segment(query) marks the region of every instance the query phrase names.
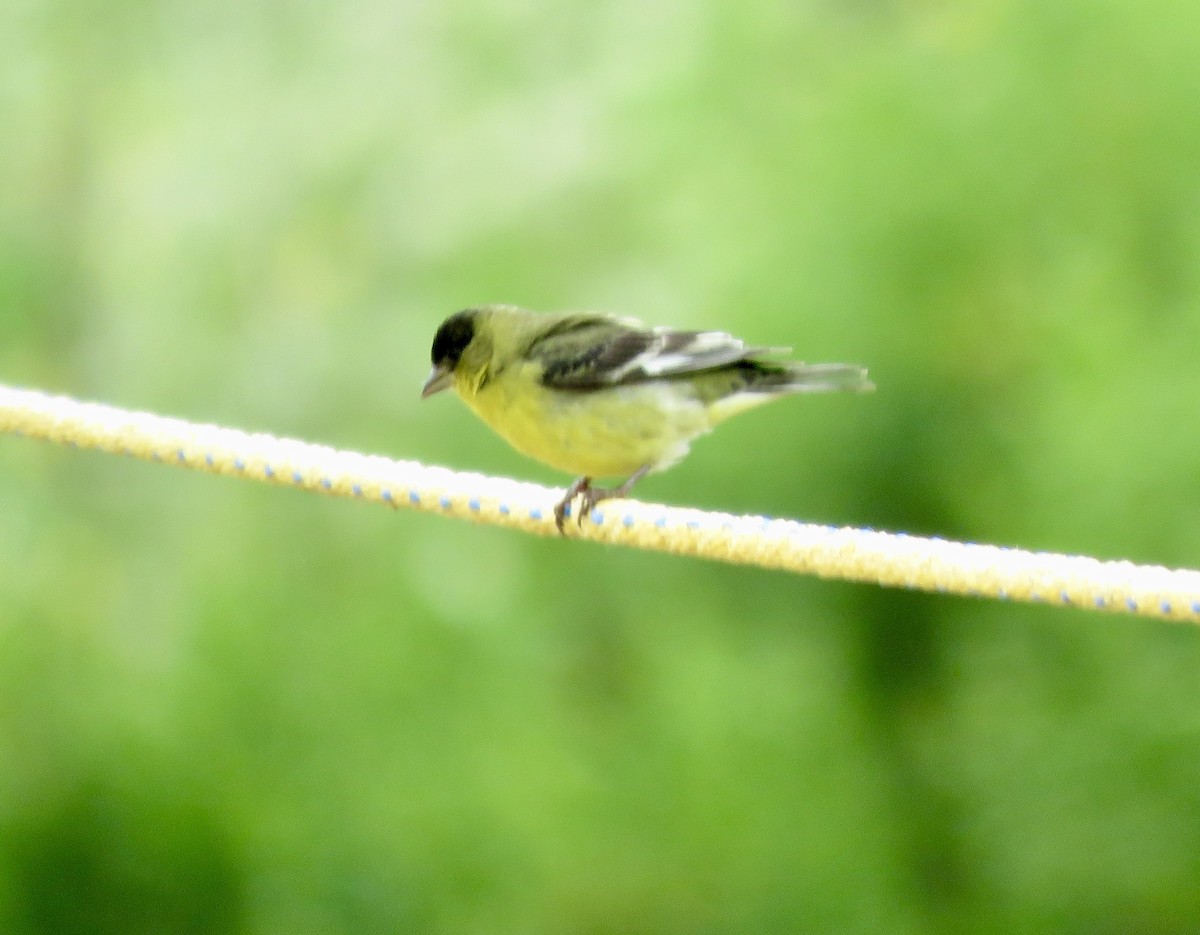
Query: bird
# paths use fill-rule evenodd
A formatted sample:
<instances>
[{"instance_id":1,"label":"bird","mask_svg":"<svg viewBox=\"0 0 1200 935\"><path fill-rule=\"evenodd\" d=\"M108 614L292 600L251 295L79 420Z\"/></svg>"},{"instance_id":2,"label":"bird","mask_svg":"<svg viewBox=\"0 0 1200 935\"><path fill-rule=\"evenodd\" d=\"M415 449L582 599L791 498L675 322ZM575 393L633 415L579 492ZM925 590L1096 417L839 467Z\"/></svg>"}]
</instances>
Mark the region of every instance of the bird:
<instances>
[{"instance_id":1,"label":"bird","mask_svg":"<svg viewBox=\"0 0 1200 935\"><path fill-rule=\"evenodd\" d=\"M692 441L733 415L788 394L833 391L867 392L875 389L864 367L846 364L809 364L780 358L791 348L749 345L727 332L648 327L638 320L599 312L538 313L511 305L484 305L453 312L437 329L431 347L432 368L420 394L423 399L450 388L481 419L520 453L576 477L554 509L556 526L562 536L573 501L579 497L578 524L603 500L624 497L645 474L667 470L687 454ZM619 485L607 488L594 485L596 478L625 478Z\"/></svg>"}]
</instances>

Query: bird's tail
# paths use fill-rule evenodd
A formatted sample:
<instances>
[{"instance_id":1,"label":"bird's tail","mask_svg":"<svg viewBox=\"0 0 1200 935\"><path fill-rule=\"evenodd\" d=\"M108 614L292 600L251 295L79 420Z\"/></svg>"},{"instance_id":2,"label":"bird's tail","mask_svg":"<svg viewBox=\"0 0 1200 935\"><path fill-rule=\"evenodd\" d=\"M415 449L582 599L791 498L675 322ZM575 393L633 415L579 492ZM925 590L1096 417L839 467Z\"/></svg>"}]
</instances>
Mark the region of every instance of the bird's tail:
<instances>
[{"instance_id":1,"label":"bird's tail","mask_svg":"<svg viewBox=\"0 0 1200 935\"><path fill-rule=\"evenodd\" d=\"M866 369L857 365L835 364L807 364L791 361L773 361L755 358L737 362L734 367L718 371L723 379L707 386L710 423L715 425L731 416L786 394L846 391L855 392L870 392L875 386L868 378Z\"/></svg>"},{"instance_id":2,"label":"bird's tail","mask_svg":"<svg viewBox=\"0 0 1200 935\"><path fill-rule=\"evenodd\" d=\"M866 368L855 365L841 364L805 364L797 362L764 364L756 361L758 372L746 388L750 392L783 393L800 392L834 392L838 391L861 392L872 392L876 388L868 377Z\"/></svg>"}]
</instances>

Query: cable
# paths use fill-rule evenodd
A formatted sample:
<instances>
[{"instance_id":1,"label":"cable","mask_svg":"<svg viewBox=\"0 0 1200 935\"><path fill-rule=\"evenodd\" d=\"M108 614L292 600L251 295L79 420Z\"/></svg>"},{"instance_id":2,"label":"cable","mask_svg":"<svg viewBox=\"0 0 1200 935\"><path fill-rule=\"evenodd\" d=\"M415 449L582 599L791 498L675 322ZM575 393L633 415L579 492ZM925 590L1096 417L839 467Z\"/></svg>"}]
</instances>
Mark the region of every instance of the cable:
<instances>
[{"instance_id":1,"label":"cable","mask_svg":"<svg viewBox=\"0 0 1200 935\"><path fill-rule=\"evenodd\" d=\"M580 528L567 524L572 537L846 580L930 591L1056 604L1200 623L1200 572L896 534L752 516L738 516L624 500L603 502ZM548 535L557 535L552 509L562 491L528 483L339 450L324 446L148 414L0 385L0 431L13 434L345 497L375 501Z\"/></svg>"}]
</instances>

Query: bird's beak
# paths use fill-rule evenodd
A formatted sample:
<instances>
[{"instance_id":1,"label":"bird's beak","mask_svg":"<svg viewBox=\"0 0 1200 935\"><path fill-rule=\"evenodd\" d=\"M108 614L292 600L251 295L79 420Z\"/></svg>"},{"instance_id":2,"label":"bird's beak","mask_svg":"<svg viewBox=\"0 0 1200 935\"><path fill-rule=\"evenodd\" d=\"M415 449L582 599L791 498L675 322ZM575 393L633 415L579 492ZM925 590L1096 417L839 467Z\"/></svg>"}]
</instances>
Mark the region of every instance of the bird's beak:
<instances>
[{"instance_id":1,"label":"bird's beak","mask_svg":"<svg viewBox=\"0 0 1200 935\"><path fill-rule=\"evenodd\" d=\"M421 397L425 398L447 389L452 385L453 377L451 370L443 365L434 365L422 389Z\"/></svg>"}]
</instances>

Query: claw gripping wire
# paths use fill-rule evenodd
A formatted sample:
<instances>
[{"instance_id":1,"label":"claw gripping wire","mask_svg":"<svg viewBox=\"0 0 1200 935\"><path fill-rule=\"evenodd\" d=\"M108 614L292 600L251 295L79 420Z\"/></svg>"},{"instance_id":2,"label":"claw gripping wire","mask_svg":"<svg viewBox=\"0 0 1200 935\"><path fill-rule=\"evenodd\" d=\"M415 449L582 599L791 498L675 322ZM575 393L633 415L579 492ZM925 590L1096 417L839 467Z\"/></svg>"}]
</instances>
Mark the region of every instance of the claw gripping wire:
<instances>
[{"instance_id":1,"label":"claw gripping wire","mask_svg":"<svg viewBox=\"0 0 1200 935\"><path fill-rule=\"evenodd\" d=\"M1200 572L1089 558L751 516L739 516L615 499L594 510L582 526L566 525L574 537L887 586L1064 605L1200 623ZM562 492L542 486L333 449L319 445L141 413L0 385L0 431L334 495L375 501L555 536L554 506Z\"/></svg>"}]
</instances>

